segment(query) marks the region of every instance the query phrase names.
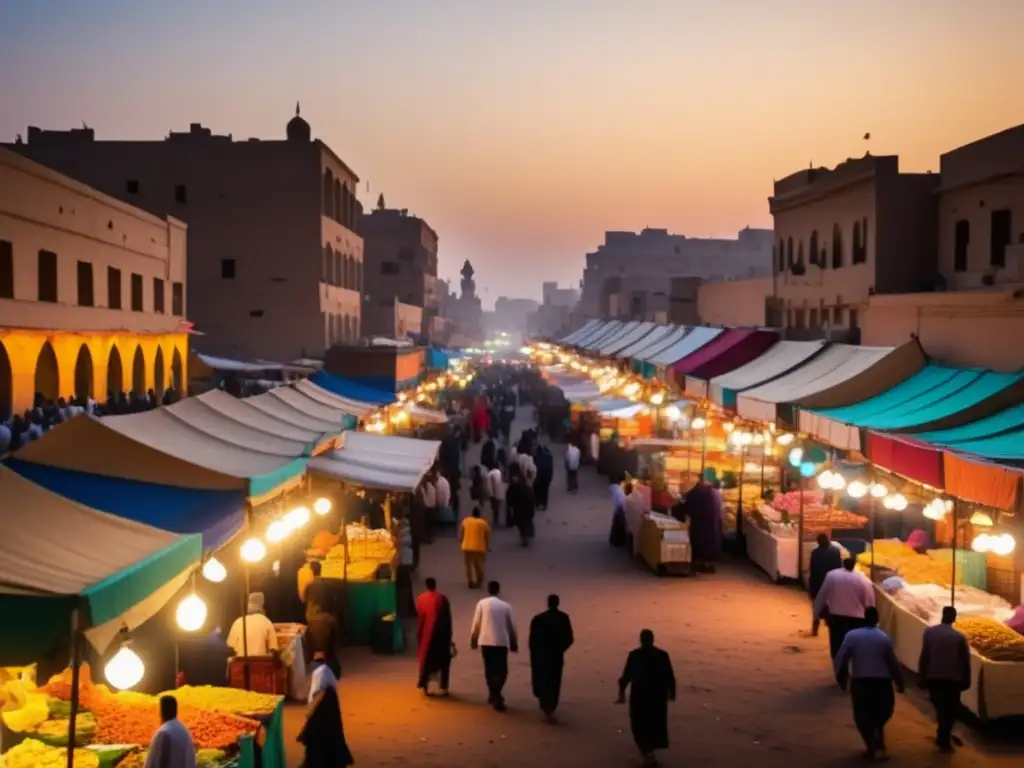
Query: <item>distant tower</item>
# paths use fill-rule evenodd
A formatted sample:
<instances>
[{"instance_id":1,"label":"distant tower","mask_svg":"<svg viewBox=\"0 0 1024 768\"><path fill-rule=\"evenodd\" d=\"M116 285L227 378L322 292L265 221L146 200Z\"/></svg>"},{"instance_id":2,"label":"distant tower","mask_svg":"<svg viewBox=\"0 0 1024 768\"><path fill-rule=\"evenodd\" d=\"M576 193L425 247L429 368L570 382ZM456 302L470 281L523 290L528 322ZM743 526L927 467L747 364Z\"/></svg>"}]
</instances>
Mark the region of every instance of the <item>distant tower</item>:
<instances>
[{"instance_id":1,"label":"distant tower","mask_svg":"<svg viewBox=\"0 0 1024 768\"><path fill-rule=\"evenodd\" d=\"M377 210L385 210L386 208L384 197L382 193L378 195L377 206Z\"/></svg>"},{"instance_id":2,"label":"distant tower","mask_svg":"<svg viewBox=\"0 0 1024 768\"><path fill-rule=\"evenodd\" d=\"M300 143L307 143L311 141L311 127L300 115L300 104L296 102L295 116L287 123L286 134L288 141Z\"/></svg>"},{"instance_id":3,"label":"distant tower","mask_svg":"<svg viewBox=\"0 0 1024 768\"><path fill-rule=\"evenodd\" d=\"M461 295L464 300L473 299L475 295L474 269L467 258L460 273L462 275L461 286Z\"/></svg>"}]
</instances>

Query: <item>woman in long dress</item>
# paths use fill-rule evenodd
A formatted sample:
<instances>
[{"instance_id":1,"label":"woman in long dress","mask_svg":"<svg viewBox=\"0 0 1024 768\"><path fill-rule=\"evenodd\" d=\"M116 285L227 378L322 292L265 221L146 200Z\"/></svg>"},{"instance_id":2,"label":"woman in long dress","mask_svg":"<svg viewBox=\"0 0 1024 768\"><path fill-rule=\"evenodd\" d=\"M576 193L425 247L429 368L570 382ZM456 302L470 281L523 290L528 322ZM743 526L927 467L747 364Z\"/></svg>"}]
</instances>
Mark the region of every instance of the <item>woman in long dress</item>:
<instances>
[{"instance_id":1,"label":"woman in long dress","mask_svg":"<svg viewBox=\"0 0 1024 768\"><path fill-rule=\"evenodd\" d=\"M345 738L337 689L338 681L331 668L327 665L323 654L318 652L314 657L307 719L297 739L305 746L305 758L302 768L337 768L354 765L355 761L347 745Z\"/></svg>"}]
</instances>

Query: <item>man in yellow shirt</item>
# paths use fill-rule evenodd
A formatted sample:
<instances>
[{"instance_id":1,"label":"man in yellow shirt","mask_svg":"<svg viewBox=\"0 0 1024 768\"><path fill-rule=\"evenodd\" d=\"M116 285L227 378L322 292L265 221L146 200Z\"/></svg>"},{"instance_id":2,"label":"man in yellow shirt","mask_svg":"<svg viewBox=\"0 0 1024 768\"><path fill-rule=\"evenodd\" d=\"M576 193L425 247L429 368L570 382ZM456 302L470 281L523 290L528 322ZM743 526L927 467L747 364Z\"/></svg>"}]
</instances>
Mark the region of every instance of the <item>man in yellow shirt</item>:
<instances>
[{"instance_id":1,"label":"man in yellow shirt","mask_svg":"<svg viewBox=\"0 0 1024 768\"><path fill-rule=\"evenodd\" d=\"M464 557L468 582L471 589L479 588L483 585L486 559L489 548L491 532L491 527L480 515L480 507L474 506L470 517L463 520L460 535L460 544Z\"/></svg>"}]
</instances>

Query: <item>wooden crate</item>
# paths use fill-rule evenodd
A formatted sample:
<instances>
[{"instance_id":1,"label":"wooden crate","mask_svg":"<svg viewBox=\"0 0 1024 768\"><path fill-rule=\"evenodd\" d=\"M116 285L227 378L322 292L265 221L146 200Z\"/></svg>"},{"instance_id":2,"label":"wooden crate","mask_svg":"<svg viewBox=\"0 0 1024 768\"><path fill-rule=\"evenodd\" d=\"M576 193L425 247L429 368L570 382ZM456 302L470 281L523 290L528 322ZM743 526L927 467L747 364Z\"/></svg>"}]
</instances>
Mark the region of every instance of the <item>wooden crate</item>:
<instances>
[{"instance_id":1,"label":"wooden crate","mask_svg":"<svg viewBox=\"0 0 1024 768\"><path fill-rule=\"evenodd\" d=\"M288 695L288 669L272 658L250 658L248 662L249 670L249 685L247 689L254 692L275 695ZM233 688L246 689L245 680L244 664L242 659L232 659L229 664L229 686Z\"/></svg>"}]
</instances>

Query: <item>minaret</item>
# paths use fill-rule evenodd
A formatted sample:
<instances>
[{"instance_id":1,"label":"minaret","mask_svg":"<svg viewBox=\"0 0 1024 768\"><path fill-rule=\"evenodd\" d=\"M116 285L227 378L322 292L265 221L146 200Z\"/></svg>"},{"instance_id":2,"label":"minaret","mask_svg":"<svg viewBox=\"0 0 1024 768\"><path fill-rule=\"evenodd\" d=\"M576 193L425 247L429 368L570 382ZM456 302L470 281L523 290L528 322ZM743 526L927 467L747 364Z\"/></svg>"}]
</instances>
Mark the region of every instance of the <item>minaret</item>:
<instances>
[{"instance_id":1,"label":"minaret","mask_svg":"<svg viewBox=\"0 0 1024 768\"><path fill-rule=\"evenodd\" d=\"M461 296L464 301L468 301L475 298L475 292L474 269L467 258L460 273L462 275L461 286Z\"/></svg>"}]
</instances>

